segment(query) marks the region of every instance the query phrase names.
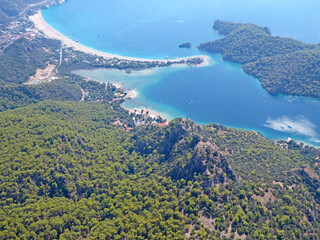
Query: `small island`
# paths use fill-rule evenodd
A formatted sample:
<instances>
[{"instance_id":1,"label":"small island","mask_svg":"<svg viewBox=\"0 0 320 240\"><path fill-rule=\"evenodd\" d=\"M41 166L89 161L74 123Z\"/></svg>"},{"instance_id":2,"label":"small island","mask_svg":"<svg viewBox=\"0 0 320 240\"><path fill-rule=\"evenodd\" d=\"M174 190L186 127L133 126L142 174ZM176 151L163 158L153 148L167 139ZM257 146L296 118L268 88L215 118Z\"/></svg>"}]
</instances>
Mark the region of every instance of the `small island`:
<instances>
[{"instance_id":1,"label":"small island","mask_svg":"<svg viewBox=\"0 0 320 240\"><path fill-rule=\"evenodd\" d=\"M271 94L281 94L320 98L320 66L319 62L320 56L320 45L310 44L303 43L291 38L272 36L270 29L266 27L262 27L252 24L242 24L216 20L213 27L219 34L225 36L214 41L200 44L199 49L222 54L224 60L242 64L243 70L248 74L258 78L264 88Z\"/></svg>"},{"instance_id":2,"label":"small island","mask_svg":"<svg viewBox=\"0 0 320 240\"><path fill-rule=\"evenodd\" d=\"M192 44L190 43L182 43L184 44L180 44L179 47L180 48L191 48L192 46Z\"/></svg>"}]
</instances>

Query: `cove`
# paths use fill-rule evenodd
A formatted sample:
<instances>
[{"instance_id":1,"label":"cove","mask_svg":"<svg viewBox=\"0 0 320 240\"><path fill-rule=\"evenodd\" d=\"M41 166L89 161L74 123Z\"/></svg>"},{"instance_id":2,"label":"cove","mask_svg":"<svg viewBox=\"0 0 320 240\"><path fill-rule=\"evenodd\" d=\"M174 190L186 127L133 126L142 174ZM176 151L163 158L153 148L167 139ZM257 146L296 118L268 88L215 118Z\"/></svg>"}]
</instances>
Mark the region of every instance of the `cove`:
<instances>
[{"instance_id":1,"label":"cove","mask_svg":"<svg viewBox=\"0 0 320 240\"><path fill-rule=\"evenodd\" d=\"M55 6L43 11L43 16L48 23L62 33L73 39L78 39L81 44L103 51L126 56L152 58L163 58L167 56L171 58L204 54L195 48L189 49L179 49L178 45L184 42L190 42L194 45L220 37L212 29L212 24L215 19L227 20L237 22L248 22L269 27L274 35L293 37L301 41L315 43L320 42L320 28L317 23L320 18L319 10L320 3L316 1L310 1L303 3L296 1L287 2L283 1L211 1L207 0L193 1L151 1L139 0L134 2L121 0L117 1L110 1L94 0L89 4L82 0L69 0L64 5ZM126 102L124 106L131 107L144 106L166 114L170 118L187 117L199 123L218 123L232 127L257 130L270 139L291 138L320 147L319 139L320 113L320 104L318 100L305 98L286 96L271 96L262 88L257 80L245 74L239 65L222 61L221 56L211 54L212 64L206 67L198 68L185 67L156 69L133 73L129 75L117 70L109 70L79 71L75 73L94 79L107 82L120 82L126 89L137 89L139 94L136 99Z\"/></svg>"}]
</instances>

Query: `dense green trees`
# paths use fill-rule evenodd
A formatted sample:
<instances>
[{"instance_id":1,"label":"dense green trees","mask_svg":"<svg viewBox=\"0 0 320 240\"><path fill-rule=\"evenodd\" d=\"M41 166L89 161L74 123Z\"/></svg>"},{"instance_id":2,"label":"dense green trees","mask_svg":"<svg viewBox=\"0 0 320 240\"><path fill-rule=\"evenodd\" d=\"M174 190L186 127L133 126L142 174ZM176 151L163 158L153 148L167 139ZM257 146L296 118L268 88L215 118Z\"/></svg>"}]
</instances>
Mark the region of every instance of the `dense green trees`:
<instances>
[{"instance_id":1,"label":"dense green trees","mask_svg":"<svg viewBox=\"0 0 320 240\"><path fill-rule=\"evenodd\" d=\"M77 76L69 74L61 79L56 80L49 83L45 83L36 85L28 85L0 84L0 111L26 106L33 103L46 100L69 101L78 101L82 100L83 94L81 88L84 92L84 101L101 101L110 102L116 98L116 93L123 93L122 91L115 88L114 86L92 81L88 82ZM122 102L118 100L117 106Z\"/></svg>"},{"instance_id":2,"label":"dense green trees","mask_svg":"<svg viewBox=\"0 0 320 240\"><path fill-rule=\"evenodd\" d=\"M145 61L141 60L141 61L126 60L114 58L107 59L94 55L87 54L82 52L72 50L70 48L64 49L64 55L69 61L63 61L59 69L63 71L69 72L76 69L105 68L111 68L115 69L126 70L130 73L131 70L139 70L152 68L159 67L167 67L173 65L179 64L196 65L203 63L204 59L201 57L195 57L173 61Z\"/></svg>"},{"instance_id":3,"label":"dense green trees","mask_svg":"<svg viewBox=\"0 0 320 240\"><path fill-rule=\"evenodd\" d=\"M294 39L271 36L270 30L253 24L241 24L219 21L215 21L214 25L214 29L225 36L215 41L201 44L199 48L203 50L216 52L222 54L223 59L243 64L243 68L245 72L258 78L265 89L272 94L287 94L320 98L320 82L319 45L305 44Z\"/></svg>"},{"instance_id":4,"label":"dense green trees","mask_svg":"<svg viewBox=\"0 0 320 240\"><path fill-rule=\"evenodd\" d=\"M47 65L47 62L51 62L58 58L58 54L57 50L60 45L58 41L42 38L31 41L31 42L23 38L21 38L14 42L9 48L5 50L4 54L0 56L0 83L8 82L15 83L22 83L27 81L30 77L36 73L36 69L40 68L44 69Z\"/></svg>"},{"instance_id":5,"label":"dense green trees","mask_svg":"<svg viewBox=\"0 0 320 240\"><path fill-rule=\"evenodd\" d=\"M20 39L13 43L0 57L0 111L12 109L45 100L54 100L63 101L67 100L74 101L80 101L83 97L85 101L102 101L109 102L116 98L116 93L121 91L110 85L102 84L93 81L87 82L82 78L70 73L60 72L57 80L47 83L35 85L23 85L29 78L35 74L38 68L45 68L48 63L57 64L59 56L58 53L60 46L58 41L43 38L39 38L32 41L24 39Z\"/></svg>"},{"instance_id":6,"label":"dense green trees","mask_svg":"<svg viewBox=\"0 0 320 240\"><path fill-rule=\"evenodd\" d=\"M273 57L260 59L256 62L245 64L243 67L244 71L258 78L265 89L272 94L279 94L279 93L295 95L307 96L319 98L320 96L320 74L319 70L320 62L320 50L305 50L303 51L299 51L284 55L277 55Z\"/></svg>"},{"instance_id":7,"label":"dense green trees","mask_svg":"<svg viewBox=\"0 0 320 240\"><path fill-rule=\"evenodd\" d=\"M43 4L46 3L42 0L2 0L0 3L0 23L6 23L22 14L23 12L25 13L29 11L27 10L32 10L27 6L34 5L41 3ZM57 0L55 1L58 2Z\"/></svg>"},{"instance_id":8,"label":"dense green trees","mask_svg":"<svg viewBox=\"0 0 320 240\"><path fill-rule=\"evenodd\" d=\"M128 115L106 104L90 102L67 102L45 101L30 106L0 113L0 238L49 239L75 239L80 238L101 239L210 239L231 238L245 234L249 239L316 239L319 234L319 201L316 188L310 187L318 184L317 169L319 151L290 144L291 150L283 149L255 132L249 132L225 128L219 125L200 126L188 120L178 119L163 128L152 126L139 127L129 132L119 129L111 124L116 118L126 122Z\"/></svg>"}]
</instances>

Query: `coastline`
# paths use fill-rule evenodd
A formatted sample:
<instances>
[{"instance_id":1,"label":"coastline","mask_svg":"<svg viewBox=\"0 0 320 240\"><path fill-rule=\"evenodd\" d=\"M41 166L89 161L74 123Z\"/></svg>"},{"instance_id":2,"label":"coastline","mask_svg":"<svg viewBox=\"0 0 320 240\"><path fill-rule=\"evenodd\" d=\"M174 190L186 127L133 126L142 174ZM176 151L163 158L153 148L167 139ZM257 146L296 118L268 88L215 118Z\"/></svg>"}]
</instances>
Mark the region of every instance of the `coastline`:
<instances>
[{"instance_id":1,"label":"coastline","mask_svg":"<svg viewBox=\"0 0 320 240\"><path fill-rule=\"evenodd\" d=\"M144 114L148 112L146 115L154 119L158 117L160 117L165 120L165 123L168 124L170 120L164 113L160 113L156 111L153 109L144 107L130 108L123 106L122 107L128 111L129 111L129 114L141 113L142 110Z\"/></svg>"},{"instance_id":2,"label":"coastline","mask_svg":"<svg viewBox=\"0 0 320 240\"><path fill-rule=\"evenodd\" d=\"M164 119L165 119L165 122L168 123L170 119L163 113L157 112L156 110L149 108L143 107L138 107L130 108L122 105L120 106L125 109L130 113L128 114L134 113L132 114L136 113L141 112L142 109L144 113L148 112L148 114L147 115L153 118L159 117L159 116ZM138 92L136 89L127 89L127 90L119 83L110 83L113 85L118 89L124 90L127 94L124 98L126 100L133 99L137 98L139 93ZM85 80L90 81L96 81L100 83L106 83L101 81L89 78L85 78Z\"/></svg>"},{"instance_id":3,"label":"coastline","mask_svg":"<svg viewBox=\"0 0 320 240\"><path fill-rule=\"evenodd\" d=\"M176 64L175 62L180 59L172 59L167 60L161 59L162 60L152 59L135 58L129 57L121 56L99 51L85 46L72 40L60 33L45 22L40 11L36 15L30 16L30 20L35 24L35 28L43 32L47 37L57 39L61 41L68 47L74 48L76 50L90 54L100 56L109 59L116 59L132 61L143 61L150 62L154 61L163 62L173 62L172 66L182 66L187 64ZM162 117L167 119L164 114L157 113L151 109L146 108L142 106L135 108L129 108L123 107L130 112L138 111L143 109L144 112L149 111L148 113L156 116L160 115ZM200 65L193 65L198 67L210 65L212 59L208 56L197 56L198 57L202 57L203 61ZM126 99L132 99L137 97L137 91L134 89L125 90L127 94ZM192 57L180 58L181 59L191 59L196 57L196 56ZM309 145L311 143L305 143ZM111 83L115 85L117 84ZM116 86L118 88L120 86Z\"/></svg>"},{"instance_id":4,"label":"coastline","mask_svg":"<svg viewBox=\"0 0 320 240\"><path fill-rule=\"evenodd\" d=\"M209 64L209 56L204 55L181 58L175 59L149 59L129 57L117 55L112 54L93 49L85 46L77 42L76 42L65 36L53 28L43 19L41 11L38 11L37 13L29 17L29 20L33 22L35 27L39 32L43 32L47 37L54 39L59 40L67 47L73 48L74 50L83 52L92 55L96 55L102 57L106 59L117 59L129 61L150 62L156 62L154 61L165 63L170 62L174 64L182 60L188 60L196 58L202 58L203 62L196 67L205 66ZM178 64L181 65L186 65L184 64Z\"/></svg>"},{"instance_id":5,"label":"coastline","mask_svg":"<svg viewBox=\"0 0 320 240\"><path fill-rule=\"evenodd\" d=\"M133 114L141 112L143 110L144 113L148 112L148 114L145 114L153 118L156 118L160 116L160 117L164 119L166 123L168 123L170 119L168 119L168 115L167 117L164 113L161 113L153 109L144 107L142 107L144 106L131 108L123 106L123 104L121 104L121 107L125 109L130 113L128 114ZM126 100L134 99L137 98L139 93L138 92L136 89L124 89L124 87L119 83L110 83L112 84L117 88L125 91L127 95L123 98ZM87 79L90 80L92 79ZM103 83L102 81L101 83Z\"/></svg>"}]
</instances>

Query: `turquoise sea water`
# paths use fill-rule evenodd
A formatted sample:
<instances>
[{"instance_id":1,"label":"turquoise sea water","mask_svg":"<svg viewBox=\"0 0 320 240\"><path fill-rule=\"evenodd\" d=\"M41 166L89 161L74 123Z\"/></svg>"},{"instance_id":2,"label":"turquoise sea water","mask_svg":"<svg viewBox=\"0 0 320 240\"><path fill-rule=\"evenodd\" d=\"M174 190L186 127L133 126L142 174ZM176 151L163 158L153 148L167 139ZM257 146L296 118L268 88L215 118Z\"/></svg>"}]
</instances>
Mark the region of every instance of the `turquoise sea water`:
<instances>
[{"instance_id":1,"label":"turquoise sea water","mask_svg":"<svg viewBox=\"0 0 320 240\"><path fill-rule=\"evenodd\" d=\"M195 45L202 42L214 40L219 37L212 29L213 21L217 19L238 22L248 22L269 27L274 35L292 37L305 42L316 43L320 42L320 2L315 0L304 1L264 0L200 0L196 1L140 0L133 1L123 0L114 1L104 0L94 0L89 3L84 0L68 0L65 4L52 7L43 11L44 18L51 26L72 39L77 39L84 45L107 52L126 56L152 58L172 58L204 54L209 55L196 49L179 49L178 45L185 42L190 42ZM221 56L217 55L210 55L212 62L210 66L198 68L182 67L167 68L135 72L129 75L117 70L111 70L77 71L78 74L97 80L122 83L126 89L136 89L140 93L136 99L125 103L126 107L136 107L145 106L166 114L169 118L182 117L187 117L199 123L208 123L215 122L238 128L253 129L259 131L269 138L276 139L289 137L315 145L320 147L320 102L314 99L285 96L272 96L262 89L257 79L252 78L244 73L239 65L222 61Z\"/></svg>"}]
</instances>

